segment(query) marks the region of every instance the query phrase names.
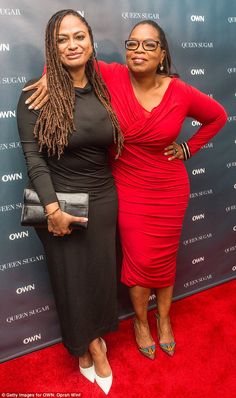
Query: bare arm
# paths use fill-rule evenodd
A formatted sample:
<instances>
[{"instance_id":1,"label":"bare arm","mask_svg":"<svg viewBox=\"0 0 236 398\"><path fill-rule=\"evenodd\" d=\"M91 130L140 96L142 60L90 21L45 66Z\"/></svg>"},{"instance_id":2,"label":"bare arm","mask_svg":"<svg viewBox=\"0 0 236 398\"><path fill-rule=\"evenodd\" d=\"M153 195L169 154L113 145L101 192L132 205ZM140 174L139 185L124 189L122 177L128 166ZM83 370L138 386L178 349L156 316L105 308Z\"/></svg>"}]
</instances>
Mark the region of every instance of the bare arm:
<instances>
[{"instance_id":1,"label":"bare arm","mask_svg":"<svg viewBox=\"0 0 236 398\"><path fill-rule=\"evenodd\" d=\"M43 75L40 79L33 84L32 84L22 90L26 92L28 91L35 90L33 94L27 99L26 104L30 106L27 108L36 110L42 108L44 104L48 101L49 97L47 87L47 81L46 74L47 70L45 65ZM102 61L97 64L95 62L95 67L99 73L101 73L106 82L106 78L110 76L110 79L113 75L113 69L119 65L115 63L109 64L106 63Z\"/></svg>"},{"instance_id":2,"label":"bare arm","mask_svg":"<svg viewBox=\"0 0 236 398\"><path fill-rule=\"evenodd\" d=\"M46 74L47 70L45 65L43 75L39 80L34 83L23 89L23 91L27 92L28 91L35 90L33 94L27 99L26 104L30 106L27 108L37 110L42 108L44 104L48 101L49 97L47 87L47 81ZM117 64L113 63L114 64L106 64L106 63L102 61L103 62L99 62L99 66L95 62L95 68L101 72L104 79L108 76L112 77L113 69Z\"/></svg>"}]
</instances>

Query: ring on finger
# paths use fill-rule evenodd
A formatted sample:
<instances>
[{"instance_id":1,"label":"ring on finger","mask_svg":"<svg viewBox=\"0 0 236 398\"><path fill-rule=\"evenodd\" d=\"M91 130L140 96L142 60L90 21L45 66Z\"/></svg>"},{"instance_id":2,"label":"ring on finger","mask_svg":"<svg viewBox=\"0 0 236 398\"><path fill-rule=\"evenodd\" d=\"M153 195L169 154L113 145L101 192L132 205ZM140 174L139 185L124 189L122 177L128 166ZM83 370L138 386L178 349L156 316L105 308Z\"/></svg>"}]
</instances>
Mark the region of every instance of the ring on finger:
<instances>
[{"instance_id":1,"label":"ring on finger","mask_svg":"<svg viewBox=\"0 0 236 398\"><path fill-rule=\"evenodd\" d=\"M173 153L175 157L178 153L178 149L174 147L173 149Z\"/></svg>"}]
</instances>

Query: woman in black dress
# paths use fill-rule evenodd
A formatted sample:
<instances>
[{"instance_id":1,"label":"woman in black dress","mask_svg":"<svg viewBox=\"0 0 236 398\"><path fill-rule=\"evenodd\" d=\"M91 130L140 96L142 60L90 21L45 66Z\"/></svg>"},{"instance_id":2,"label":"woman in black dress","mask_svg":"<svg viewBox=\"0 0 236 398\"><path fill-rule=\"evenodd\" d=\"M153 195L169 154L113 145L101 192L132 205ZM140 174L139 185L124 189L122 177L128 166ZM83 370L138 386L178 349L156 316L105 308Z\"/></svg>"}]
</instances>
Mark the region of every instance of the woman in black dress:
<instances>
[{"instance_id":1,"label":"woman in black dress","mask_svg":"<svg viewBox=\"0 0 236 398\"><path fill-rule=\"evenodd\" d=\"M116 272L115 239L117 208L117 196L108 160L108 147L116 141L118 156L122 146L122 138L116 117L111 107L106 89L94 67L94 47L91 29L83 17L73 10L62 10L53 15L48 23L46 31L46 51L49 100L40 112L29 110L25 102L30 95L24 92L20 98L17 112L19 132L27 165L31 185L36 190L48 216L48 229L35 229L44 246L51 281L59 317L63 342L71 354L79 356L80 372L91 381L96 381L106 394L112 385L112 372L106 356L106 343L101 339L102 335L117 328L116 287ZM89 208L88 229L71 230L70 224L77 219L60 210L55 191L62 192L89 192Z\"/></svg>"}]
</instances>

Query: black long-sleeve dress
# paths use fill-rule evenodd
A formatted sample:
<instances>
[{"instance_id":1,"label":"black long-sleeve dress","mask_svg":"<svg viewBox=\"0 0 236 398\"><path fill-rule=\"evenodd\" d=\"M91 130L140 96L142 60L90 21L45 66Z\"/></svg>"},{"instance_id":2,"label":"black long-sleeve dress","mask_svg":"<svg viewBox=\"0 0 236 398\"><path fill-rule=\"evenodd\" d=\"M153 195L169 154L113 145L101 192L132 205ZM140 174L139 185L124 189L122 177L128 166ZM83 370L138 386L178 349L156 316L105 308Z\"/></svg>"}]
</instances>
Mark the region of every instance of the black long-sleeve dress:
<instances>
[{"instance_id":1,"label":"black long-sleeve dress","mask_svg":"<svg viewBox=\"0 0 236 398\"><path fill-rule=\"evenodd\" d=\"M48 268L56 303L62 334L63 343L72 355L81 355L85 353L90 342L94 339L117 328L116 277L115 237L116 231L117 207L117 197L108 157L108 147L113 143L113 135L112 126L107 112L96 96L92 87L88 84L84 89L75 88L76 97L74 118L77 131L69 135L69 143L60 159L56 157L48 157L46 151L39 153L38 144L33 134L34 127L38 116L38 111L29 111L25 102L31 93L22 93L18 105L17 116L19 132L26 161L30 181L40 197L41 202L44 206L57 200L54 192L89 192L89 212L88 229L75 230L69 235L62 237L56 237L49 233L47 229L37 228L36 231L45 249Z\"/></svg>"}]
</instances>

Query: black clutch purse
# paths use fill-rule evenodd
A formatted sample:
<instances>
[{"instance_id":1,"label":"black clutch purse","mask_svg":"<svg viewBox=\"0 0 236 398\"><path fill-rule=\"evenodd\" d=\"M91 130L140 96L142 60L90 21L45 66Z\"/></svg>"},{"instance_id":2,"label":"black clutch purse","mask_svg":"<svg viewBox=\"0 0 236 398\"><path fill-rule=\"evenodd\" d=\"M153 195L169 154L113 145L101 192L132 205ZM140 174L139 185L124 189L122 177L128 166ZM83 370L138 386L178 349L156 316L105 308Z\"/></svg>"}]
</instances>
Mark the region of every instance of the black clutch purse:
<instances>
[{"instance_id":1,"label":"black clutch purse","mask_svg":"<svg viewBox=\"0 0 236 398\"><path fill-rule=\"evenodd\" d=\"M21 216L21 226L47 227L47 218L43 207L40 202L39 198L37 194L34 190L27 188L23 190L24 192L23 204ZM59 205L61 210L73 216L80 217L84 217L88 218L89 204L89 193L56 193L58 199ZM71 228L87 228L87 222L82 223L76 222L71 224Z\"/></svg>"}]
</instances>

